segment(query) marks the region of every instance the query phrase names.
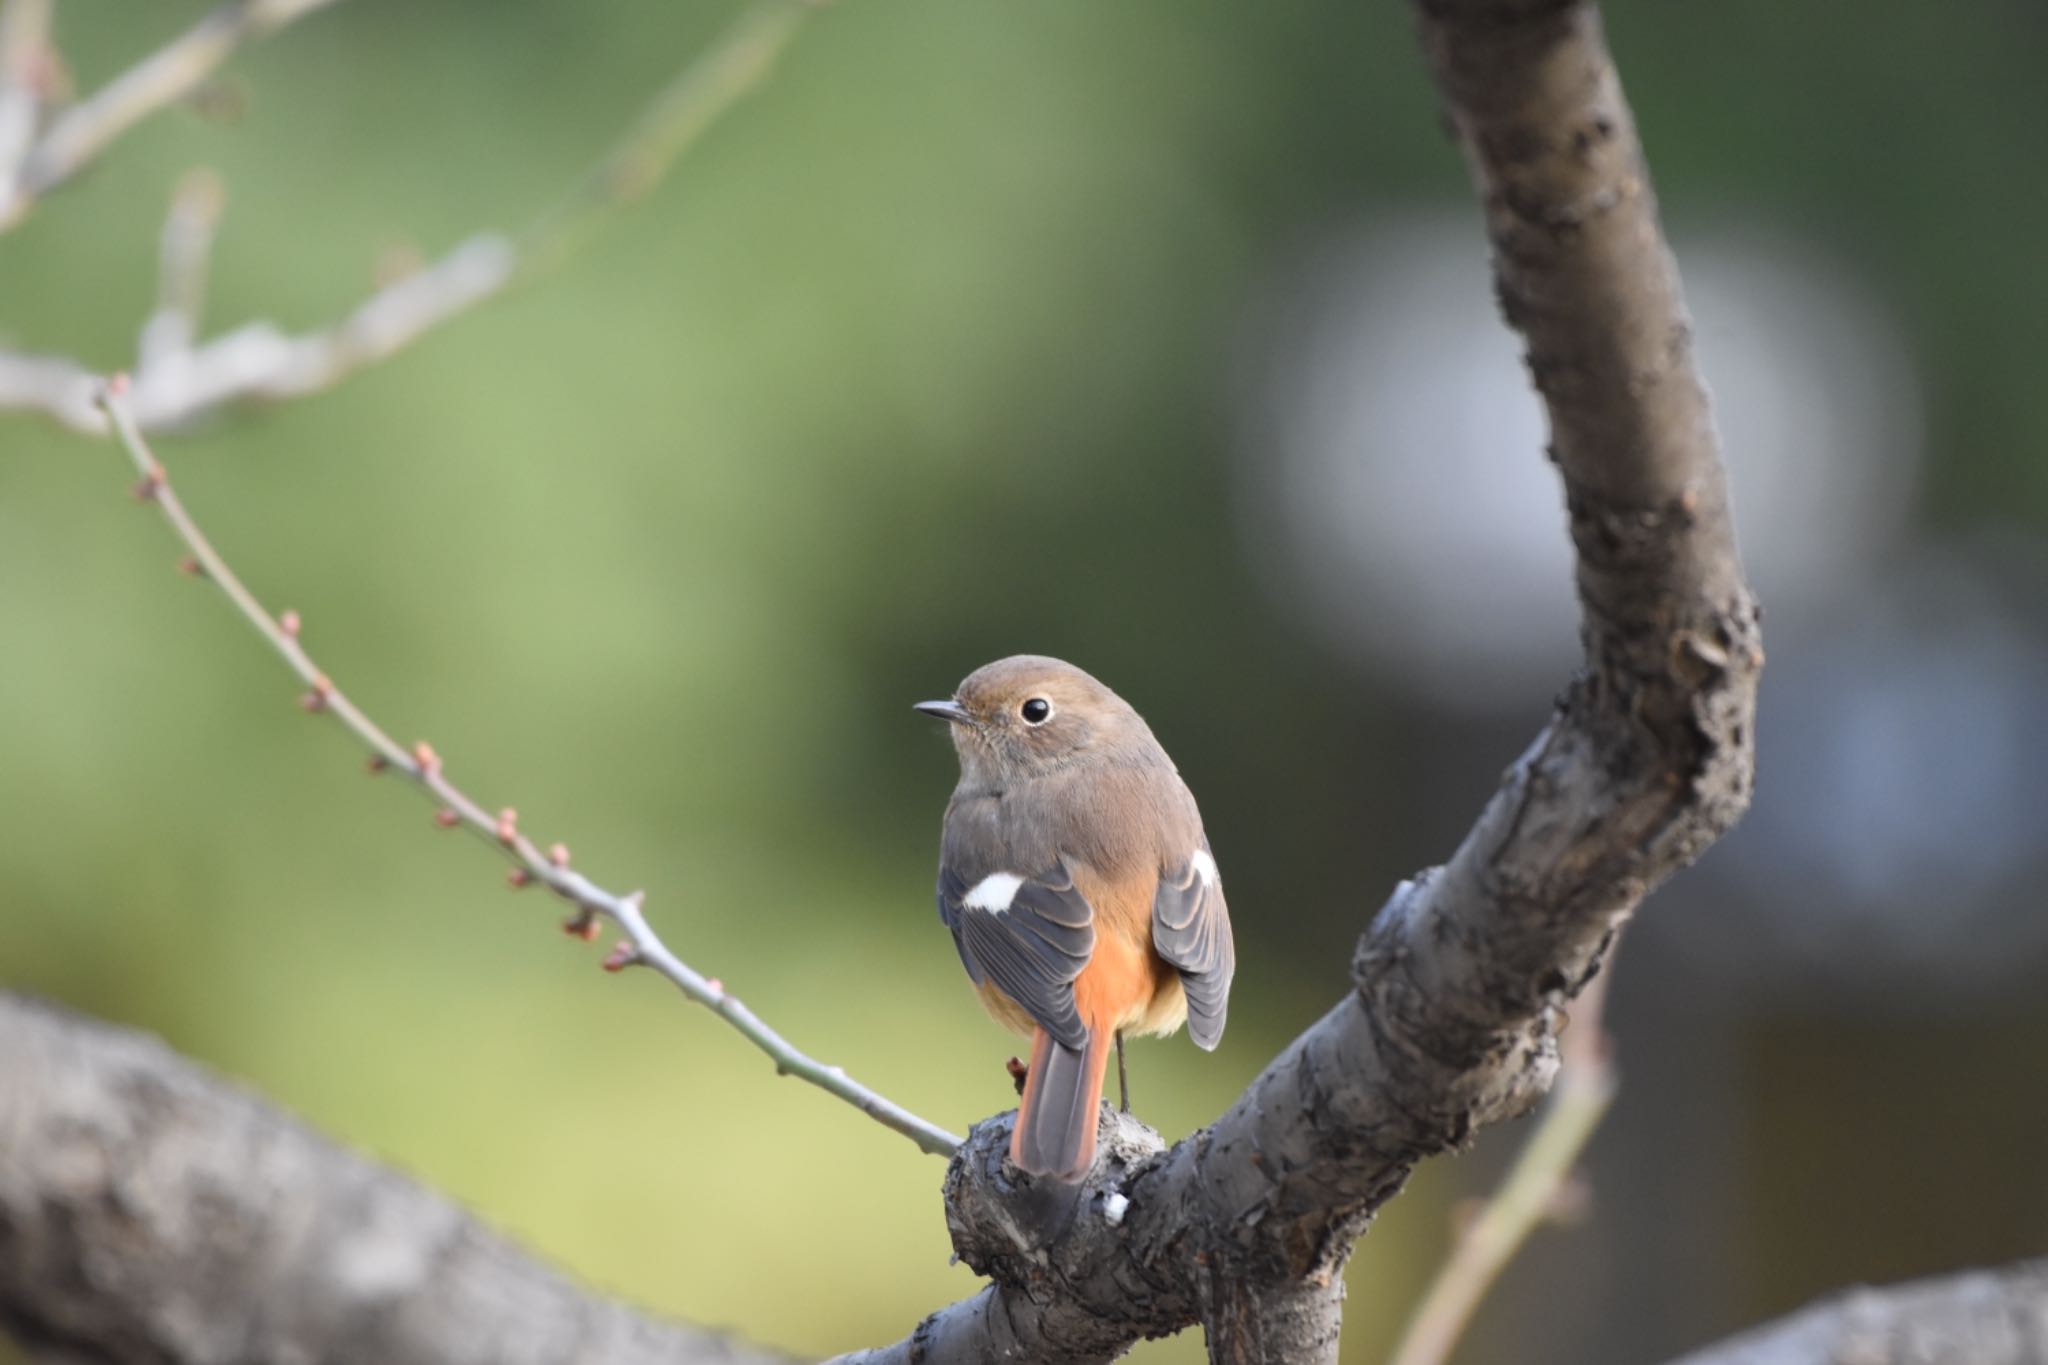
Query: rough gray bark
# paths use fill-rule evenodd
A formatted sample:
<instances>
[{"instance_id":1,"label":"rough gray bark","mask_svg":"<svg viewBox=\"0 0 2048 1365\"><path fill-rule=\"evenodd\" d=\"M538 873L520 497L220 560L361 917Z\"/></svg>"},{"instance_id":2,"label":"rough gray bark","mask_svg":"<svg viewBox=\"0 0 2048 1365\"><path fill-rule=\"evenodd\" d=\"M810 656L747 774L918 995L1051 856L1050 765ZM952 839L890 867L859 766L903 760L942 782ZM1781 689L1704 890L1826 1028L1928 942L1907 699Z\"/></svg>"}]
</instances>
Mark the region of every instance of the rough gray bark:
<instances>
[{"instance_id":1,"label":"rough gray bark","mask_svg":"<svg viewBox=\"0 0 2048 1365\"><path fill-rule=\"evenodd\" d=\"M1220 1275L1211 1277L1210 1290L1203 1305L1202 1322L1211 1359L1229 1365L1257 1365L1261 1362L1297 1362L1301 1365L1338 1365L1344 1280L1334 1275L1306 1281L1244 1282Z\"/></svg>"},{"instance_id":2,"label":"rough gray bark","mask_svg":"<svg viewBox=\"0 0 2048 1365\"><path fill-rule=\"evenodd\" d=\"M577 1360L623 1365L769 1365L784 1358L701 1330L656 1321L574 1285L480 1225L449 1201L326 1141L146 1037L0 992L0 1332L47 1358L160 1365L556 1365Z\"/></svg>"},{"instance_id":3,"label":"rough gray bark","mask_svg":"<svg viewBox=\"0 0 2048 1365\"><path fill-rule=\"evenodd\" d=\"M1978 1271L1877 1289L1861 1287L1840 1293L1780 1320L1685 1357L1673 1365L2048 1365L2048 1259L1987 1271Z\"/></svg>"},{"instance_id":4,"label":"rough gray bark","mask_svg":"<svg viewBox=\"0 0 2048 1365\"><path fill-rule=\"evenodd\" d=\"M1375 1210L1398 1191L1416 1160L1463 1145L1481 1125L1525 1111L1551 1082L1561 1007L1591 979L1616 931L1650 889L1698 854L1737 820L1750 798L1754 696L1762 661L1757 609L1743 581L1707 399L1695 367L1675 268L1661 234L1642 152L1592 4L1571 0L1417 0L1422 37L1485 206L1503 312L1526 340L1529 370L1547 406L1577 554L1586 666L1449 862L1402 885L1374 919L1354 960L1354 990L1280 1055L1218 1122L1150 1161L1112 1163L1070 1198L1077 1209L1049 1243L1020 1212L1025 1194L999 1160L1007 1119L981 1124L955 1163L946 1194L958 1254L996 1282L992 1291L928 1318L909 1341L847 1359L869 1364L997 1360L1011 1341L1039 1342L1042 1361L1104 1360L1137 1339L1205 1322L1216 1360L1331 1359L1334 1347L1301 1355L1303 1341L1335 1340L1339 1301L1307 1290L1332 1283ZM1240 1328L1245 1304L1284 1302L1289 1329L1269 1344ZM1097 1211L1119 1191L1130 1206L1113 1231Z\"/></svg>"}]
</instances>

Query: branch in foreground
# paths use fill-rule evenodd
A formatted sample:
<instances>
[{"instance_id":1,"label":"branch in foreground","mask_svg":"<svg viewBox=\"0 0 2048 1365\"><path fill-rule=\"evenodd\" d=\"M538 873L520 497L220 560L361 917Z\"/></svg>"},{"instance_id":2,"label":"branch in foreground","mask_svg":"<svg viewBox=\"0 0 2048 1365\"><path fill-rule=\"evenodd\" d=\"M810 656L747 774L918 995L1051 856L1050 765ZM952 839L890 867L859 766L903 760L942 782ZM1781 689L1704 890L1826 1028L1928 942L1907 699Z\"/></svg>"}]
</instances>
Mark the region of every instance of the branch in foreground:
<instances>
[{"instance_id":1,"label":"branch in foreground","mask_svg":"<svg viewBox=\"0 0 2048 1365\"><path fill-rule=\"evenodd\" d=\"M165 336L147 329L132 377L130 402L137 424L144 430L176 429L234 402L282 402L329 389L362 368L381 361L480 303L556 267L580 246L594 222L648 192L718 118L763 81L820 0L757 0L648 103L632 127L562 201L514 238L494 231L472 235L424 268L379 289L338 324L296 335L267 322L248 323L203 344L167 345ZM0 407L36 410L77 431L100 436L108 429L97 404L99 373L69 358L0 350ZM181 212L174 200L173 225Z\"/></svg>"},{"instance_id":2,"label":"branch in foreground","mask_svg":"<svg viewBox=\"0 0 2048 1365\"><path fill-rule=\"evenodd\" d=\"M840 1067L825 1064L797 1050L714 979L703 976L676 957L648 924L642 909L642 893L615 895L571 868L567 847L557 842L546 851L519 829L513 808L489 811L446 777L441 758L424 740L408 750L397 743L328 678L300 642L301 621L295 611L273 616L248 589L202 533L171 486L164 469L144 441L125 402L126 384L118 377L103 388L100 402L141 477L137 496L155 504L191 552L190 568L214 583L307 687L301 703L311 712L331 714L370 751L373 770L396 770L438 803L437 822L448 828L463 826L480 835L514 863L511 883L516 887L538 882L577 908L566 928L586 938L595 936L598 916L616 923L626 937L604 962L609 971L643 963L674 984L687 998L711 1009L773 1060L779 1074L794 1075L843 1100L932 1154L950 1155L961 1141L855 1081Z\"/></svg>"},{"instance_id":3,"label":"branch in foreground","mask_svg":"<svg viewBox=\"0 0 2048 1365\"><path fill-rule=\"evenodd\" d=\"M1684 1357L1673 1365L2041 1365L2048 1360L2048 1259L1879 1288L1859 1288L1842 1292L1780 1320Z\"/></svg>"},{"instance_id":4,"label":"branch in foreground","mask_svg":"<svg viewBox=\"0 0 2048 1365\"><path fill-rule=\"evenodd\" d=\"M285 1115L146 1037L0 991L0 1092L9 1097L0 1131L0 1333L56 1358L214 1365L221 1360L321 1360L337 1365L547 1365L570 1358L616 1365L770 1365L780 1357L709 1333L649 1318L575 1287L435 1194L300 1127ZM1674 1365L2036 1365L2048 1360L2048 1260L1845 1294L1676 1361ZM979 1359L1064 1359L1065 1345L1020 1334L1060 1323L1055 1313L1006 1317L1001 1291L990 1289L968 1306L988 1323L979 1341L1012 1341L1022 1349ZM925 1362L961 1358L950 1333L971 1317L963 1307L932 1318L920 1330ZM914 1359L899 1348L869 1358Z\"/></svg>"},{"instance_id":5,"label":"branch in foreground","mask_svg":"<svg viewBox=\"0 0 2048 1365\"><path fill-rule=\"evenodd\" d=\"M154 52L56 119L28 151L16 174L0 182L0 234L16 225L40 196L73 176L128 130L152 114L192 93L246 40L267 34L334 0L229 0L180 36Z\"/></svg>"},{"instance_id":6,"label":"branch in foreground","mask_svg":"<svg viewBox=\"0 0 2048 1365\"><path fill-rule=\"evenodd\" d=\"M8 1097L0 1133L0 1333L49 1358L210 1365L225 1361L320 1361L335 1365L551 1365L575 1359L618 1365L778 1365L785 1358L703 1330L657 1321L575 1285L478 1223L453 1203L332 1143L148 1038L0 992L0 1093Z\"/></svg>"},{"instance_id":7,"label":"branch in foreground","mask_svg":"<svg viewBox=\"0 0 2048 1365\"><path fill-rule=\"evenodd\" d=\"M1756 684L1763 663L1755 604L1743 579L1705 391L1694 366L1675 267L1661 235L1642 152L1592 4L1554 0L1416 0L1424 43L1486 206L1500 295L1551 419L1552 449L1570 507L1587 660L1549 725L1517 763L1448 864L1401 885L1367 930L1354 963L1354 990L1275 1059L1224 1117L1161 1155L1099 1172L1054 1222L1026 1218L1000 1156L1007 1119L978 1125L950 1172L948 1210L957 1254L996 1283L980 1296L934 1314L905 1342L857 1358L868 1363L980 1361L1019 1341L1040 1344L1038 1359L1075 1364L1110 1359L1137 1339L1204 1323L1215 1359L1335 1361L1334 1347L1304 1355L1300 1338L1273 1347L1232 1331L1231 1310L1250 1296L1335 1283L1356 1239L1420 1159L1465 1145L1480 1126L1527 1111L1554 1078L1559 1009L1593 979L1620 928L1646 894L1732 826L1749 802ZM1097 1212L1126 1201L1112 1236Z\"/></svg>"}]
</instances>

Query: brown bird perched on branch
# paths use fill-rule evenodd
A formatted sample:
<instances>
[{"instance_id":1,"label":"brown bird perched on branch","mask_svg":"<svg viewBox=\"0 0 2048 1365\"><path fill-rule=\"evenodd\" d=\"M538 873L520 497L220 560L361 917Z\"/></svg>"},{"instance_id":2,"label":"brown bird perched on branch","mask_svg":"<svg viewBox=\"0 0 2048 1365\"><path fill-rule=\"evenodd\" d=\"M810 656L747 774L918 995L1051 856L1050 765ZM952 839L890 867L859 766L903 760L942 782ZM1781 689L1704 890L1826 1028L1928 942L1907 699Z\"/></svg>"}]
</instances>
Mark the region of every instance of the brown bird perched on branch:
<instances>
[{"instance_id":1,"label":"brown bird perched on branch","mask_svg":"<svg viewBox=\"0 0 2048 1365\"><path fill-rule=\"evenodd\" d=\"M1027 1172L1076 1182L1092 1165L1107 1058L1114 1045L1121 1065L1123 1032L1169 1034L1185 1021L1196 1044L1213 1050L1222 1036L1234 963L1233 940L1218 870L1193 797L1143 719L1115 693L1087 673L1055 658L1019 654L970 673L949 700L917 703L915 710L949 720L962 774L945 813L937 893L940 914L987 1009L1000 1022L1033 1040L1011 1146L1013 1163Z\"/></svg>"}]
</instances>

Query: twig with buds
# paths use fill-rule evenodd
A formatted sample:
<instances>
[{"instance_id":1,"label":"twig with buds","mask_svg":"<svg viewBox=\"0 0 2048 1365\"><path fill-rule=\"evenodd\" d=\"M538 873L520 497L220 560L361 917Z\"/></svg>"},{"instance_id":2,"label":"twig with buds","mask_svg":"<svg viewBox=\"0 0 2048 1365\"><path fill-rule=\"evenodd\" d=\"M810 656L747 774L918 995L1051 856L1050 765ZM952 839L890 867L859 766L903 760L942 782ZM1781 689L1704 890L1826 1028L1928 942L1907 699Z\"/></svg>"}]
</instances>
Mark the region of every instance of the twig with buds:
<instances>
[{"instance_id":1,"label":"twig with buds","mask_svg":"<svg viewBox=\"0 0 2048 1365\"><path fill-rule=\"evenodd\" d=\"M619 896L572 868L569 848L558 842L544 850L520 829L514 809L489 810L448 778L441 756L424 740L408 748L398 743L329 679L301 643L302 622L294 610L273 616L235 574L194 522L139 430L128 403L129 385L123 375L103 383L97 401L140 475L137 498L155 504L189 550L185 570L211 580L307 687L300 702L308 711L332 715L368 748L372 772L394 771L410 779L436 803L435 822L445 828L466 827L478 833L513 862L510 880L515 889L538 882L575 907L564 928L587 941L596 936L600 919L614 922L624 935L603 962L608 971L643 964L672 982L686 997L711 1009L774 1060L778 1072L804 1079L847 1102L930 1153L949 1157L961 1140L885 1098L833 1067L799 1051L713 978L707 978L676 957L646 921L640 890Z\"/></svg>"}]
</instances>

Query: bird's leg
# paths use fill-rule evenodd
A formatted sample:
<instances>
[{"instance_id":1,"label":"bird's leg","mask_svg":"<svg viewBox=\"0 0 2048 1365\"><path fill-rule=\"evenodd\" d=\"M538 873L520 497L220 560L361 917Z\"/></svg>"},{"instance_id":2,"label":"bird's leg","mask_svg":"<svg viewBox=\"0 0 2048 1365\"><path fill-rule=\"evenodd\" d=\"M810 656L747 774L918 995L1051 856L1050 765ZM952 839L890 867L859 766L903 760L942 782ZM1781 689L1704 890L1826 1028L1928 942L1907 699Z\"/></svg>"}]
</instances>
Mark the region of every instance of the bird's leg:
<instances>
[{"instance_id":1,"label":"bird's leg","mask_svg":"<svg viewBox=\"0 0 2048 1365\"><path fill-rule=\"evenodd\" d=\"M1127 1075L1125 1061L1122 1031L1120 1029L1115 1033L1120 1099L1120 1112L1129 1113Z\"/></svg>"}]
</instances>

